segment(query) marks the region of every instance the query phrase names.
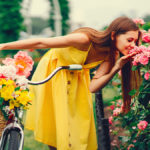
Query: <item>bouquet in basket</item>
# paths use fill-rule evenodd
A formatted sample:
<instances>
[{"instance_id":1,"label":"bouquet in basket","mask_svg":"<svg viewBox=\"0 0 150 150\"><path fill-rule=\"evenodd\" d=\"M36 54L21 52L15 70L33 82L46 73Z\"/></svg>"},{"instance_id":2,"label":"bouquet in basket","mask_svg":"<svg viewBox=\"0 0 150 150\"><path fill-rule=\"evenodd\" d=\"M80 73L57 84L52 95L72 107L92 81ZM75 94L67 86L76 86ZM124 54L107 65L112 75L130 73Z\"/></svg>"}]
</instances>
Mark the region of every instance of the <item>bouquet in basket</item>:
<instances>
[{"instance_id":1,"label":"bouquet in basket","mask_svg":"<svg viewBox=\"0 0 150 150\"><path fill-rule=\"evenodd\" d=\"M1 116L4 116L5 120L7 120L14 116L16 114L12 114L16 112L17 108L24 109L28 109L28 105L29 106L32 99L32 95L28 87L28 82L27 78L30 74L31 71L33 67L34 62L30 56L28 56L27 52L23 51L19 51L14 57L15 58L7 58L2 61L3 65L0 65L0 112Z\"/></svg>"}]
</instances>

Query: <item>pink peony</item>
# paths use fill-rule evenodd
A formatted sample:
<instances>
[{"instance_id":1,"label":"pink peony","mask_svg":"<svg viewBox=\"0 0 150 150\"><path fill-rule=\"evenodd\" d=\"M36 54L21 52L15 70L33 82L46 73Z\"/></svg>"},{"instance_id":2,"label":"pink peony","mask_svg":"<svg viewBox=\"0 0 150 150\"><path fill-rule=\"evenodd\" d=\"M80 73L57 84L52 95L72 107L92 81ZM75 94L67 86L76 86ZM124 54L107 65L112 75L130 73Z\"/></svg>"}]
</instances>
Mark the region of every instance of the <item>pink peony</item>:
<instances>
[{"instance_id":1,"label":"pink peony","mask_svg":"<svg viewBox=\"0 0 150 150\"><path fill-rule=\"evenodd\" d=\"M11 65L15 66L15 67L17 70L17 75L25 75L27 77L29 76L31 71L33 67L34 62L33 61L31 57L29 56L28 56L27 52L21 51L19 51L14 57L14 59L10 58L7 58L1 62L4 62L2 63L8 66Z\"/></svg>"},{"instance_id":2,"label":"pink peony","mask_svg":"<svg viewBox=\"0 0 150 150\"><path fill-rule=\"evenodd\" d=\"M133 21L137 24L144 25L145 23L143 19L137 18L138 19L133 19Z\"/></svg>"},{"instance_id":3,"label":"pink peony","mask_svg":"<svg viewBox=\"0 0 150 150\"><path fill-rule=\"evenodd\" d=\"M150 76L150 71L148 72L146 72L144 76L145 79L148 80L149 80Z\"/></svg>"},{"instance_id":4,"label":"pink peony","mask_svg":"<svg viewBox=\"0 0 150 150\"><path fill-rule=\"evenodd\" d=\"M29 56L28 56L27 52L19 51L14 57L15 65L17 69L17 74L20 75L25 75L27 78L30 74L31 69L32 70L34 62L33 61L31 57Z\"/></svg>"},{"instance_id":5,"label":"pink peony","mask_svg":"<svg viewBox=\"0 0 150 150\"><path fill-rule=\"evenodd\" d=\"M138 125L137 125L140 130L143 130L147 127L148 123L147 121L140 121Z\"/></svg>"},{"instance_id":6,"label":"pink peony","mask_svg":"<svg viewBox=\"0 0 150 150\"><path fill-rule=\"evenodd\" d=\"M8 65L14 65L14 59L8 57L3 60L2 61L3 64Z\"/></svg>"}]
</instances>

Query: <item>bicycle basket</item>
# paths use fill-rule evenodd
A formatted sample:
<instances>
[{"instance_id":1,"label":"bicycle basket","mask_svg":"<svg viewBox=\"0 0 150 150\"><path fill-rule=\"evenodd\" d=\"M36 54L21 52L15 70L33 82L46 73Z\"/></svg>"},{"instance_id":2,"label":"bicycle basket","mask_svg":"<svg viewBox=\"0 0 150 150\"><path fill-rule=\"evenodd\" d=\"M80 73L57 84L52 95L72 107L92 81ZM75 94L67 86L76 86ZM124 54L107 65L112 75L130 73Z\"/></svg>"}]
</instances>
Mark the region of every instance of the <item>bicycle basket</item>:
<instances>
[{"instance_id":1,"label":"bicycle basket","mask_svg":"<svg viewBox=\"0 0 150 150\"><path fill-rule=\"evenodd\" d=\"M0 109L0 138L3 130L6 126L7 121L5 119L1 111Z\"/></svg>"}]
</instances>

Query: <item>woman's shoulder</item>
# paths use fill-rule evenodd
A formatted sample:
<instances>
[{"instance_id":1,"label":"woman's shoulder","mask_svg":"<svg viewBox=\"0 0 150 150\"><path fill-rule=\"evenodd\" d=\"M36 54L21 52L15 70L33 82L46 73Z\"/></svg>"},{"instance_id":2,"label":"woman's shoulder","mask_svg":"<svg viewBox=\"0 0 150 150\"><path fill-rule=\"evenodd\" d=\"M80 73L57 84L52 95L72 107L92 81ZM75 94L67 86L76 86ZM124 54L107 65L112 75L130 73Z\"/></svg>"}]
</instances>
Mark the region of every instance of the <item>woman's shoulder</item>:
<instances>
[{"instance_id":1,"label":"woman's shoulder","mask_svg":"<svg viewBox=\"0 0 150 150\"><path fill-rule=\"evenodd\" d=\"M90 39L86 33L79 32L77 33L72 33L66 36L68 36L69 43L71 43L71 47L72 46L81 50L86 51L88 50L90 43L91 45L91 40Z\"/></svg>"},{"instance_id":2,"label":"woman's shoulder","mask_svg":"<svg viewBox=\"0 0 150 150\"><path fill-rule=\"evenodd\" d=\"M68 34L68 36L70 39L71 41L71 39L74 40L75 39L79 41L79 43L84 44L90 43L90 39L88 35L89 34L87 34L83 32L74 32L76 33L72 33Z\"/></svg>"}]
</instances>

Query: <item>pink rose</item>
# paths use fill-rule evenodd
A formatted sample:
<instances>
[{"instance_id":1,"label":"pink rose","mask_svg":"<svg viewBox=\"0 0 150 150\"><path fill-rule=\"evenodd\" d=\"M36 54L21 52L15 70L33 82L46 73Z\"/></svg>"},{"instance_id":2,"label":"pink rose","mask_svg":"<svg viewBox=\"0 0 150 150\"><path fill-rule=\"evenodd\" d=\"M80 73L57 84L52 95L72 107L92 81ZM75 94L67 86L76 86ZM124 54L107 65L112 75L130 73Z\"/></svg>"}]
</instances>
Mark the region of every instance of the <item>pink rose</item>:
<instances>
[{"instance_id":1,"label":"pink rose","mask_svg":"<svg viewBox=\"0 0 150 150\"><path fill-rule=\"evenodd\" d=\"M111 115L108 120L109 120L109 124L111 125L113 120L113 117Z\"/></svg>"},{"instance_id":2,"label":"pink rose","mask_svg":"<svg viewBox=\"0 0 150 150\"><path fill-rule=\"evenodd\" d=\"M136 143L138 141L134 140L133 139L133 143Z\"/></svg>"},{"instance_id":3,"label":"pink rose","mask_svg":"<svg viewBox=\"0 0 150 150\"><path fill-rule=\"evenodd\" d=\"M149 61L148 57L144 55L141 55L139 59L139 62L144 65L147 65Z\"/></svg>"},{"instance_id":4,"label":"pink rose","mask_svg":"<svg viewBox=\"0 0 150 150\"><path fill-rule=\"evenodd\" d=\"M149 80L150 74L150 72L146 72L144 76L145 79L148 80Z\"/></svg>"},{"instance_id":5,"label":"pink rose","mask_svg":"<svg viewBox=\"0 0 150 150\"><path fill-rule=\"evenodd\" d=\"M133 66L137 66L138 65L136 61L132 61Z\"/></svg>"},{"instance_id":6,"label":"pink rose","mask_svg":"<svg viewBox=\"0 0 150 150\"><path fill-rule=\"evenodd\" d=\"M144 25L145 23L143 19L142 19L136 18L138 19L133 19L133 21L137 24Z\"/></svg>"},{"instance_id":7,"label":"pink rose","mask_svg":"<svg viewBox=\"0 0 150 150\"><path fill-rule=\"evenodd\" d=\"M140 121L138 125L137 125L140 130L143 130L147 127L148 123L147 121Z\"/></svg>"},{"instance_id":8,"label":"pink rose","mask_svg":"<svg viewBox=\"0 0 150 150\"><path fill-rule=\"evenodd\" d=\"M122 111L122 109L121 108L117 108L113 110L113 116L118 116Z\"/></svg>"},{"instance_id":9,"label":"pink rose","mask_svg":"<svg viewBox=\"0 0 150 150\"><path fill-rule=\"evenodd\" d=\"M142 41L148 43L150 42L150 33L144 33L144 35L142 37Z\"/></svg>"},{"instance_id":10,"label":"pink rose","mask_svg":"<svg viewBox=\"0 0 150 150\"><path fill-rule=\"evenodd\" d=\"M116 106L112 105L110 107L113 111L115 107Z\"/></svg>"}]
</instances>

